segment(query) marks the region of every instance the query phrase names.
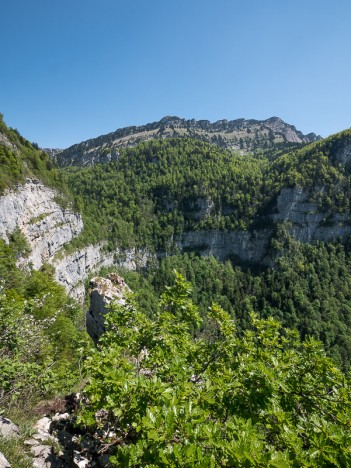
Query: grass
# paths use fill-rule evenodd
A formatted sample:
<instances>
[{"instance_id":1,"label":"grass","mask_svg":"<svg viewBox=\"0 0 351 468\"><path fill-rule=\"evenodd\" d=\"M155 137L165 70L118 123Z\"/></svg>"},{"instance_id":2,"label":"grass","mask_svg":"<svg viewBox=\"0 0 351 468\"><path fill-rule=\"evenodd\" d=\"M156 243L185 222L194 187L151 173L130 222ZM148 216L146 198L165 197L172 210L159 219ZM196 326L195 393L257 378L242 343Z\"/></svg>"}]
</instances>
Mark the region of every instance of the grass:
<instances>
[{"instance_id":1,"label":"grass","mask_svg":"<svg viewBox=\"0 0 351 468\"><path fill-rule=\"evenodd\" d=\"M19 436L8 438L0 437L0 450L13 468L33 468L33 459L30 455L30 447L24 446L24 441L30 438L35 431L34 431L33 427L35 423L40 417L37 411L31 408L15 408L17 407L7 410L4 416L10 420L19 427Z\"/></svg>"},{"instance_id":2,"label":"grass","mask_svg":"<svg viewBox=\"0 0 351 468\"><path fill-rule=\"evenodd\" d=\"M0 437L0 450L10 464L12 468L33 468L33 458L28 455L24 445L24 441L29 437L26 435L21 435L18 437L6 438Z\"/></svg>"}]
</instances>

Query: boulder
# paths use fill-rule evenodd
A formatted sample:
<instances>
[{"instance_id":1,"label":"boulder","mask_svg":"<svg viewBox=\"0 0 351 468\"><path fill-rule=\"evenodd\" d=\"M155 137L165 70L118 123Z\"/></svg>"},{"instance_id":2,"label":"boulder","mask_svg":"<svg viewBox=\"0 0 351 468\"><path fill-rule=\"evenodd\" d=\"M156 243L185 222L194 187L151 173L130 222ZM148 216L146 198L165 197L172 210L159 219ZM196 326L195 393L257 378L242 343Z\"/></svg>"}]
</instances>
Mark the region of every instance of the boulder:
<instances>
[{"instance_id":1,"label":"boulder","mask_svg":"<svg viewBox=\"0 0 351 468\"><path fill-rule=\"evenodd\" d=\"M14 424L8 419L2 416L0 416L0 436L7 438L16 436L20 433L19 432L18 426Z\"/></svg>"},{"instance_id":2,"label":"boulder","mask_svg":"<svg viewBox=\"0 0 351 468\"><path fill-rule=\"evenodd\" d=\"M2 453L0 451L0 468L11 468L11 465L10 464Z\"/></svg>"}]
</instances>

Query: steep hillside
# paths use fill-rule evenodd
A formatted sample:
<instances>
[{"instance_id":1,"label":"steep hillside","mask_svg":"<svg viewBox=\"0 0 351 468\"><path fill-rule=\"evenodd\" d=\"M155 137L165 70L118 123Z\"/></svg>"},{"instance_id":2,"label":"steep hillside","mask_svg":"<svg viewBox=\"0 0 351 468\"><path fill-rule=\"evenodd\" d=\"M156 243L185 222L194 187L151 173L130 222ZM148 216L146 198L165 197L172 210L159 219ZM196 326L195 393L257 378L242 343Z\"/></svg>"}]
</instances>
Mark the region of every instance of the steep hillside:
<instances>
[{"instance_id":1,"label":"steep hillside","mask_svg":"<svg viewBox=\"0 0 351 468\"><path fill-rule=\"evenodd\" d=\"M1 166L0 177L0 194L4 193L6 188L11 188L16 184L21 184L25 182L26 178L39 179L43 182L58 189L63 196L67 199L69 196L61 179L60 172L47 153L39 149L35 143L31 143L20 135L18 131L7 127L3 120L2 114L0 114L0 162Z\"/></svg>"},{"instance_id":2,"label":"steep hillside","mask_svg":"<svg viewBox=\"0 0 351 468\"><path fill-rule=\"evenodd\" d=\"M212 123L206 120L187 120L176 117L167 116L159 121L142 126L136 126L119 129L114 132L94 138L67 148L61 152L54 150L52 154L60 166L75 165L84 166L101 162L107 162L116 159L120 149L134 146L141 142L155 139L184 138L191 138L214 144L224 149L230 149L245 152L257 150L275 150L312 142L321 138L312 133L305 135L293 126L286 123L276 116L263 121L239 119L233 121L223 120Z\"/></svg>"},{"instance_id":3,"label":"steep hillside","mask_svg":"<svg viewBox=\"0 0 351 468\"><path fill-rule=\"evenodd\" d=\"M26 244L24 250L17 253L17 262L19 266L38 270L48 265L54 268L54 277L70 295L80 300L84 299L85 291L84 281L102 266L121 265L127 268L136 268L136 264L145 265L147 261L147 254L143 252L139 253L134 249L122 251L116 247L113 251L106 252L106 242L92 243L87 239L76 248L66 249L79 235L83 228L82 216L73 203L73 197L63 180L61 173L49 156L25 139L15 130L8 128L1 118L0 123L0 160L1 164L0 181L0 238L9 243L14 238L22 237Z\"/></svg>"},{"instance_id":4,"label":"steep hillside","mask_svg":"<svg viewBox=\"0 0 351 468\"><path fill-rule=\"evenodd\" d=\"M56 456L59 466L109 464L128 466L183 464L266 466L350 466L350 452L351 284L351 130L284 153L241 154L194 138L154 139L129 148L119 148L117 160L104 164L58 169L46 154L1 123L0 148L3 166L0 216L0 404L7 417L14 407L26 419L39 400L55 397L73 389L83 389L76 414L45 419L58 438L48 433L35 434L21 454L52 459L54 450L38 444L37 437L46 444L62 445ZM135 292L134 298L123 297L119 306L108 311L100 306L110 302L113 293L106 279L95 283L87 322L79 305L65 294L83 299L86 279L101 267L118 269L126 281L114 273L118 297L130 289ZM0 450L16 467L12 445L0 436ZM102 334L96 347L90 345L84 329L87 323L95 340ZM43 406L56 410L62 400L51 400Z\"/></svg>"},{"instance_id":5,"label":"steep hillside","mask_svg":"<svg viewBox=\"0 0 351 468\"><path fill-rule=\"evenodd\" d=\"M216 146L190 139L153 140L128 149L121 150L117 161L84 168L74 167L65 169L67 183L74 194L77 205L82 207L85 220L86 230L82 237L110 240L111 245L141 246L160 251L172 252L176 248L200 251L223 259L235 256L248 263L269 263L269 244L276 225L283 222L290 222L290 232L299 240L305 242L345 239L351 234L350 217L350 177L349 164L350 130L270 160L266 158L235 154L228 150L222 150Z\"/></svg>"}]
</instances>

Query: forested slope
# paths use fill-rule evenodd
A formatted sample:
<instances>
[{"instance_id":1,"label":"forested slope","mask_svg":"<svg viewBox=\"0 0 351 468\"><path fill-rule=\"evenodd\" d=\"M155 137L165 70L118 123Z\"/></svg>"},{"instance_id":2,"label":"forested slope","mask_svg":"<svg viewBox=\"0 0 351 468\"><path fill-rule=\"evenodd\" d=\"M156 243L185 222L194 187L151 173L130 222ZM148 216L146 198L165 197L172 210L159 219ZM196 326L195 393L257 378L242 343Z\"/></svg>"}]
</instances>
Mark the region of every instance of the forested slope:
<instances>
[{"instance_id":1,"label":"forested slope","mask_svg":"<svg viewBox=\"0 0 351 468\"><path fill-rule=\"evenodd\" d=\"M309 143L322 138L312 133L305 135L293 126L274 116L266 120L240 119L229 121L224 119L213 123L207 120L188 120L173 116L166 116L159 121L140 126L122 128L108 134L99 136L74 145L62 151L53 150L54 156L60 167L72 165L86 166L118 159L120 149L135 146L146 141L157 140L190 138L204 142L211 143L223 149L229 149L246 153L251 151L268 154L273 154L278 151L286 151L290 148L298 147L305 143Z\"/></svg>"},{"instance_id":2,"label":"forested slope","mask_svg":"<svg viewBox=\"0 0 351 468\"><path fill-rule=\"evenodd\" d=\"M1 123L1 190L18 189L27 177L41 180L60 191L63 202L69 200L83 213L84 229L59 255L106 240L111 256L136 246L149 254L152 260L142 272L121 271L135 295L121 307L113 308L107 319L107 332L95 348L87 345L82 311L53 280L54 268L44 263L39 270L19 268L18 261L28 256L29 244L18 227L5 235L8 242L0 241L1 296L0 301L0 404L5 411L17 407L28 412L40 400L86 385L78 414L79 434L91 433L99 448L118 466L183 466L201 464L205 466L291 466L346 467L351 463L350 452L351 275L350 212L351 162L351 130L285 153L243 155L203 142L187 138L149 141L120 151L117 160L85 168L77 167L58 169L44 152ZM194 246L187 254L181 244L189 233L212 239L220 233L239 233L245 241L239 247L244 249L254 242L258 232L267 237L266 263L249 263L229 255L224 263L209 255L212 251ZM32 223L44 221L31 217Z\"/></svg>"},{"instance_id":3,"label":"forested slope","mask_svg":"<svg viewBox=\"0 0 351 468\"><path fill-rule=\"evenodd\" d=\"M300 187L328 223L328 217L341 213L349 217L350 179L350 167L347 154L350 140L350 131L346 131L330 138L273 158L237 154L230 151L224 151L215 146L189 139L157 140L141 144L134 148L122 150L117 160L106 164L97 164L87 168L73 167L65 169L65 179L75 196L76 204L82 209L85 219L87 238L108 238L112 243L125 242L161 249L169 248L170 239L186 231L204 229L209 230L245 230L256 229L271 224L278 197L284 188Z\"/></svg>"},{"instance_id":4,"label":"forested slope","mask_svg":"<svg viewBox=\"0 0 351 468\"><path fill-rule=\"evenodd\" d=\"M6 188L12 188L15 184L24 183L27 177L39 179L43 182L50 186L58 188L67 199L68 193L62 181L61 173L52 159L47 153L39 149L37 143L31 143L27 140L15 129L7 127L3 120L2 114L0 114L0 162L1 166L0 179L0 194L2 194Z\"/></svg>"}]
</instances>

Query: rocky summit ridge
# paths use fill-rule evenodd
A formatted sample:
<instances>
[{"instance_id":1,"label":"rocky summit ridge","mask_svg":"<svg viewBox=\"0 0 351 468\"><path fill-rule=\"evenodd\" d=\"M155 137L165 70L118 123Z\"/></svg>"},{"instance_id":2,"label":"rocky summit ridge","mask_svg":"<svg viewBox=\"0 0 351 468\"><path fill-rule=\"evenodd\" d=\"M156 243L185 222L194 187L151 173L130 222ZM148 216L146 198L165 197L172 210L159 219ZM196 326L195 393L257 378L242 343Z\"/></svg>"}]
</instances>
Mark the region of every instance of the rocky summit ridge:
<instances>
[{"instance_id":1,"label":"rocky summit ridge","mask_svg":"<svg viewBox=\"0 0 351 468\"><path fill-rule=\"evenodd\" d=\"M278 117L274 117L264 120L245 119L227 120L219 120L212 123L207 120L198 120L192 119L188 120L174 116L165 116L159 121L140 126L130 126L74 145L62 151L58 150L50 152L60 166L75 165L84 166L96 163L103 163L117 158L120 149L134 146L142 142L154 139L177 138L192 138L218 145L222 148L236 151L247 152L259 149L273 149L287 145L311 143L322 138L314 133L304 134Z\"/></svg>"}]
</instances>

